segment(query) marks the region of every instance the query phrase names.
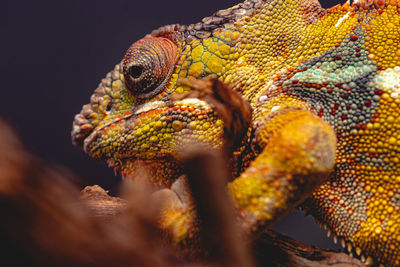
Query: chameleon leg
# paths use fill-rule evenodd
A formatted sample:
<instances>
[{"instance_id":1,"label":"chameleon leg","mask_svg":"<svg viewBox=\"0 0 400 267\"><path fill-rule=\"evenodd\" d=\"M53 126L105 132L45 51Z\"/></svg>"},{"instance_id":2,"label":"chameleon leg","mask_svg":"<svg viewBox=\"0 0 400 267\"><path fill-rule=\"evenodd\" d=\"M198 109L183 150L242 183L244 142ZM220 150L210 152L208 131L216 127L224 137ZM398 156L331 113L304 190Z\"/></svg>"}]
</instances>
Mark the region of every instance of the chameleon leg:
<instances>
[{"instance_id":1,"label":"chameleon leg","mask_svg":"<svg viewBox=\"0 0 400 267\"><path fill-rule=\"evenodd\" d=\"M336 136L330 125L306 109L302 102L291 98L285 97L276 99L259 108L259 112L255 111L255 124L260 125L254 128L259 129L256 133L256 146L263 148L251 165L237 178L228 185L228 190L232 197L237 208L243 228L248 232L256 232L258 227L270 225L310 196L313 190L323 183L332 171L335 162ZM166 205L160 219L161 228L170 233L174 242L187 245L194 236L195 239L198 228L195 210L192 202L180 203L176 198L171 198L173 201Z\"/></svg>"},{"instance_id":2,"label":"chameleon leg","mask_svg":"<svg viewBox=\"0 0 400 267\"><path fill-rule=\"evenodd\" d=\"M257 143L264 147L259 155L241 175L229 184L229 190L239 211L242 225L247 232L256 232L259 227L269 226L303 201L326 179L333 168L335 161L336 139L333 129L324 121L307 110L286 107L273 114L265 122L256 135Z\"/></svg>"}]
</instances>

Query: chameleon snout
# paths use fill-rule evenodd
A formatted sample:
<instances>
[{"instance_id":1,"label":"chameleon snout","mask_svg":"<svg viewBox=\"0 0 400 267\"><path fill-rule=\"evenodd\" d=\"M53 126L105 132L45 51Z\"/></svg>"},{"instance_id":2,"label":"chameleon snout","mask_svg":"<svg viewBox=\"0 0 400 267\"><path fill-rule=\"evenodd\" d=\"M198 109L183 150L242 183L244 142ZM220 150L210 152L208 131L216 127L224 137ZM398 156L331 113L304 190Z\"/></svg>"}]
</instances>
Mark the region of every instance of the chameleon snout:
<instances>
[{"instance_id":1,"label":"chameleon snout","mask_svg":"<svg viewBox=\"0 0 400 267\"><path fill-rule=\"evenodd\" d=\"M109 121L110 115L113 111L119 109L121 106L122 98L124 97L123 93L125 90L124 82L124 77L122 73L122 68L120 64L117 64L113 71L109 72L102 80L90 98L90 103L83 106L81 112L75 116L73 123L71 135L73 144L79 147L83 147L84 141L101 123Z\"/></svg>"}]
</instances>

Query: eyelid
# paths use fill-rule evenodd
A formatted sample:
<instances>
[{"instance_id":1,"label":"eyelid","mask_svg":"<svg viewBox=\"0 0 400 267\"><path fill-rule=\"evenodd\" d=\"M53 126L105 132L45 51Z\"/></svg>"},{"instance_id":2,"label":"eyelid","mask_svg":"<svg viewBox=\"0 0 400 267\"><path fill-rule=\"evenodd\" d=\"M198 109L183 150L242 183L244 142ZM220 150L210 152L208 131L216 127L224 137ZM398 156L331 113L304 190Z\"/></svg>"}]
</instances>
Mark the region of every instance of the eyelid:
<instances>
[{"instance_id":1,"label":"eyelid","mask_svg":"<svg viewBox=\"0 0 400 267\"><path fill-rule=\"evenodd\" d=\"M135 98L143 99L150 98L165 90L169 79L174 68L177 57L177 53L178 49L176 44L167 38L161 37L147 37L138 41L131 46L126 53L123 62L123 72L125 76L125 85ZM143 67L142 73L139 75L133 75L131 72L133 66L137 65Z\"/></svg>"}]
</instances>

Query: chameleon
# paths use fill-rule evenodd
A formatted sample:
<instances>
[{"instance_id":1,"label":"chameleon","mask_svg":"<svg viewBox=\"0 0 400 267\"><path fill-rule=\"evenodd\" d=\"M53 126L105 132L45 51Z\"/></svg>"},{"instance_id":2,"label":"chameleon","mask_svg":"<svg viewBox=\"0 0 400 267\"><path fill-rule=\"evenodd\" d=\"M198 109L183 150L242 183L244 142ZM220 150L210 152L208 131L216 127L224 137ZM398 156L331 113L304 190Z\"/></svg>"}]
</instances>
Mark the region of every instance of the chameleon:
<instances>
[{"instance_id":1,"label":"chameleon","mask_svg":"<svg viewBox=\"0 0 400 267\"><path fill-rule=\"evenodd\" d=\"M173 24L159 28L131 45L122 59L104 78L80 113L75 116L72 132L73 143L94 158L105 161L124 177L133 177L139 169L145 169L154 184L170 187L183 173L179 157L181 147L189 143L199 143L214 149L222 149L224 142L224 121L205 99L193 97L177 99L173 95L193 92L190 81L213 77L219 82L227 85L249 103L251 110L251 123L243 139L232 154L234 179L227 184L227 191L232 199L243 228L250 232L269 227L290 210L299 205L327 228L355 255L361 255L367 264L400 266L400 0L359 0L324 9L317 0L247 0L242 3L218 12L196 24L186 25ZM191 212L169 212L164 220L178 228L178 241L185 239L190 229Z\"/></svg>"}]
</instances>

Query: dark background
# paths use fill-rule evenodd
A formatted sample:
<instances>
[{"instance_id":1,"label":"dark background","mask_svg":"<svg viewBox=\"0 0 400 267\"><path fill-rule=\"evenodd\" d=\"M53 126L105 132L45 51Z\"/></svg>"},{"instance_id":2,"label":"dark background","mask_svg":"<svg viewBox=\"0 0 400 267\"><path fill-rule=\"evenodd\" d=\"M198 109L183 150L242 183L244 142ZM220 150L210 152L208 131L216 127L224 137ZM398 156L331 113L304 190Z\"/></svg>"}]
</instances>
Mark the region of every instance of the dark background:
<instances>
[{"instance_id":1,"label":"dark background","mask_svg":"<svg viewBox=\"0 0 400 267\"><path fill-rule=\"evenodd\" d=\"M82 178L84 184L98 184L107 189L113 189L120 180L103 162L98 162L85 155L83 151L72 146L70 136L71 127L74 115L80 111L82 105L88 103L90 96L99 82L119 61L130 44L162 25L177 23L184 24L195 23L218 10L235 5L241 1L215 0L157 0L153 1L125 0L81 0L59 1L25 0L21 1L1 1L0 8L0 39L0 71L1 75L0 116L6 118L17 131L30 151L48 162L65 166ZM277 225L276 229L306 243L322 247L338 248L314 222L312 218L295 211ZM330 7L346 0L321 0L322 7Z\"/></svg>"}]
</instances>

